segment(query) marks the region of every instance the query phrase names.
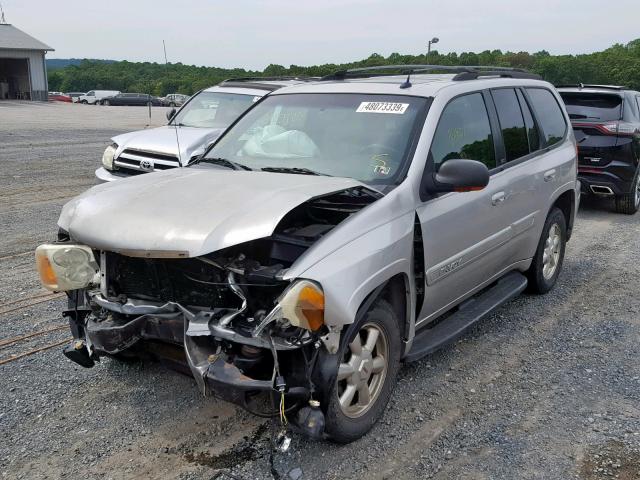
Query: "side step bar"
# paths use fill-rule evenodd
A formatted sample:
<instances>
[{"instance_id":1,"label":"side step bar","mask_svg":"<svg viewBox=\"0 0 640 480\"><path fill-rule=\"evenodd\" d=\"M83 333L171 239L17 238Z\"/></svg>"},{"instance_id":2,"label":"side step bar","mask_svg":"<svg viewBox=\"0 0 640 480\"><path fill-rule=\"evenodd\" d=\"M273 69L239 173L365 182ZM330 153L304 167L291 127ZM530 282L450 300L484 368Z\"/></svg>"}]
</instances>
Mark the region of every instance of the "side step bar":
<instances>
[{"instance_id":1,"label":"side step bar","mask_svg":"<svg viewBox=\"0 0 640 480\"><path fill-rule=\"evenodd\" d=\"M513 271L498 280L495 285L486 290L482 293L462 303L453 314L433 327L419 330L416 335L411 349L403 360L407 362L414 362L454 341L481 319L503 304L518 296L527 287L527 279L522 273Z\"/></svg>"}]
</instances>

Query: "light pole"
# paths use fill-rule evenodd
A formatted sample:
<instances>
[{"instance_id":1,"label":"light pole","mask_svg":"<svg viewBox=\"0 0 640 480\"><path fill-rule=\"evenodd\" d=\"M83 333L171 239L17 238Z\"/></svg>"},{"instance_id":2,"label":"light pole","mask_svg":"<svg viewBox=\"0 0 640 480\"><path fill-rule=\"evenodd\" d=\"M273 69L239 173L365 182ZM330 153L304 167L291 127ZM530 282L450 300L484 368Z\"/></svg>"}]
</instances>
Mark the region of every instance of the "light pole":
<instances>
[{"instance_id":1,"label":"light pole","mask_svg":"<svg viewBox=\"0 0 640 480\"><path fill-rule=\"evenodd\" d=\"M430 59L431 45L439 42L439 38L435 37L432 38L432 39L428 41L428 48L427 61L428 63Z\"/></svg>"}]
</instances>

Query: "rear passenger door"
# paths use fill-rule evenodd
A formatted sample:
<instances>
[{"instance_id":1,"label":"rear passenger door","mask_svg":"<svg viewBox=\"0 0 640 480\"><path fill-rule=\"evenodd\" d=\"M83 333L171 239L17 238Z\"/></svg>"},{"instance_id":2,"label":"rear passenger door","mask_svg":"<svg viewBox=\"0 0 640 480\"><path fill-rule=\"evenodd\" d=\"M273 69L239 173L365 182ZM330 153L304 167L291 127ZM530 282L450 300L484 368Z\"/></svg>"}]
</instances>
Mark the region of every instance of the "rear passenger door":
<instances>
[{"instance_id":1,"label":"rear passenger door","mask_svg":"<svg viewBox=\"0 0 640 480\"><path fill-rule=\"evenodd\" d=\"M495 115L490 113L492 106L489 92L476 92L455 97L443 109L431 144L427 166L428 171L437 171L447 160L459 158L472 159L485 163L492 173L488 186L483 190L463 193L453 192L428 198L416 209L422 230L426 276L425 297L419 317L419 323L426 323L452 307L499 275L509 260L505 258L503 250L510 240L513 217L505 206L508 180L504 175L497 175L499 152L494 141L496 130Z\"/></svg>"},{"instance_id":2,"label":"rear passenger door","mask_svg":"<svg viewBox=\"0 0 640 480\"><path fill-rule=\"evenodd\" d=\"M509 221L509 240L501 248L502 255L501 260L502 268L508 269L531 256L530 247L535 236L534 226L546 207L550 195L548 182L555 183L553 168L545 163L541 157L540 145L542 140L539 129L523 92L517 87L491 89L491 96L497 122L497 138L499 155L497 172L492 177L503 186L501 191L503 196L502 213Z\"/></svg>"}]
</instances>

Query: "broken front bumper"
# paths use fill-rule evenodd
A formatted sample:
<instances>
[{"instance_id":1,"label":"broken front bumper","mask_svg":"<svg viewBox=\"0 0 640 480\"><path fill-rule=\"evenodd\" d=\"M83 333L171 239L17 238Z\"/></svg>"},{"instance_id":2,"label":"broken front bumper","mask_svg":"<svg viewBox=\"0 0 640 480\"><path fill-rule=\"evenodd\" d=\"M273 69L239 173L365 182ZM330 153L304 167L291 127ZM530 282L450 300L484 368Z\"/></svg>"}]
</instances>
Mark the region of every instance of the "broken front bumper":
<instances>
[{"instance_id":1,"label":"broken front bumper","mask_svg":"<svg viewBox=\"0 0 640 480\"><path fill-rule=\"evenodd\" d=\"M284 351L293 352L303 347L279 341L274 343L264 336L244 336L229 328L222 327L213 321L211 311L194 312L175 303L157 305L127 302L123 304L107 300L100 294L92 294L92 302L119 315L110 315L103 319L99 319L92 315L87 315L81 329L74 329L75 339L86 343L87 355L93 358L103 355L117 355L130 349L140 343L159 342L184 349L184 358L202 393L206 395L213 395L247 408L249 399L257 394L275 391L273 378L252 378L236 365L236 359L224 352L221 346L232 344L250 347L279 354ZM288 379L287 397L309 398L309 388L301 386L305 379ZM84 366L90 366L77 360L72 354L67 353L68 357Z\"/></svg>"}]
</instances>

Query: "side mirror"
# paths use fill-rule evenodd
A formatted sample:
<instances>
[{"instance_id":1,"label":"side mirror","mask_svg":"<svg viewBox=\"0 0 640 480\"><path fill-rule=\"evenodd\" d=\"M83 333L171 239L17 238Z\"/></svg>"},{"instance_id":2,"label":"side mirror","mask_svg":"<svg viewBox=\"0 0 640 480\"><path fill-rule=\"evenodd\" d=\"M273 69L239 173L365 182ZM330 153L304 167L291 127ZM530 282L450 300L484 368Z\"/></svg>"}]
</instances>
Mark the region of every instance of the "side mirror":
<instances>
[{"instance_id":1,"label":"side mirror","mask_svg":"<svg viewBox=\"0 0 640 480\"><path fill-rule=\"evenodd\" d=\"M432 175L432 181L425 187L431 192L437 193L442 192L464 192L481 190L485 188L489 182L489 171L486 165L478 161L465 159L452 159L444 162L441 166L438 172Z\"/></svg>"},{"instance_id":2,"label":"side mirror","mask_svg":"<svg viewBox=\"0 0 640 480\"><path fill-rule=\"evenodd\" d=\"M174 108L172 108L172 109L166 112L166 116L168 121L171 121L173 117L174 117L176 113L176 109Z\"/></svg>"}]
</instances>

